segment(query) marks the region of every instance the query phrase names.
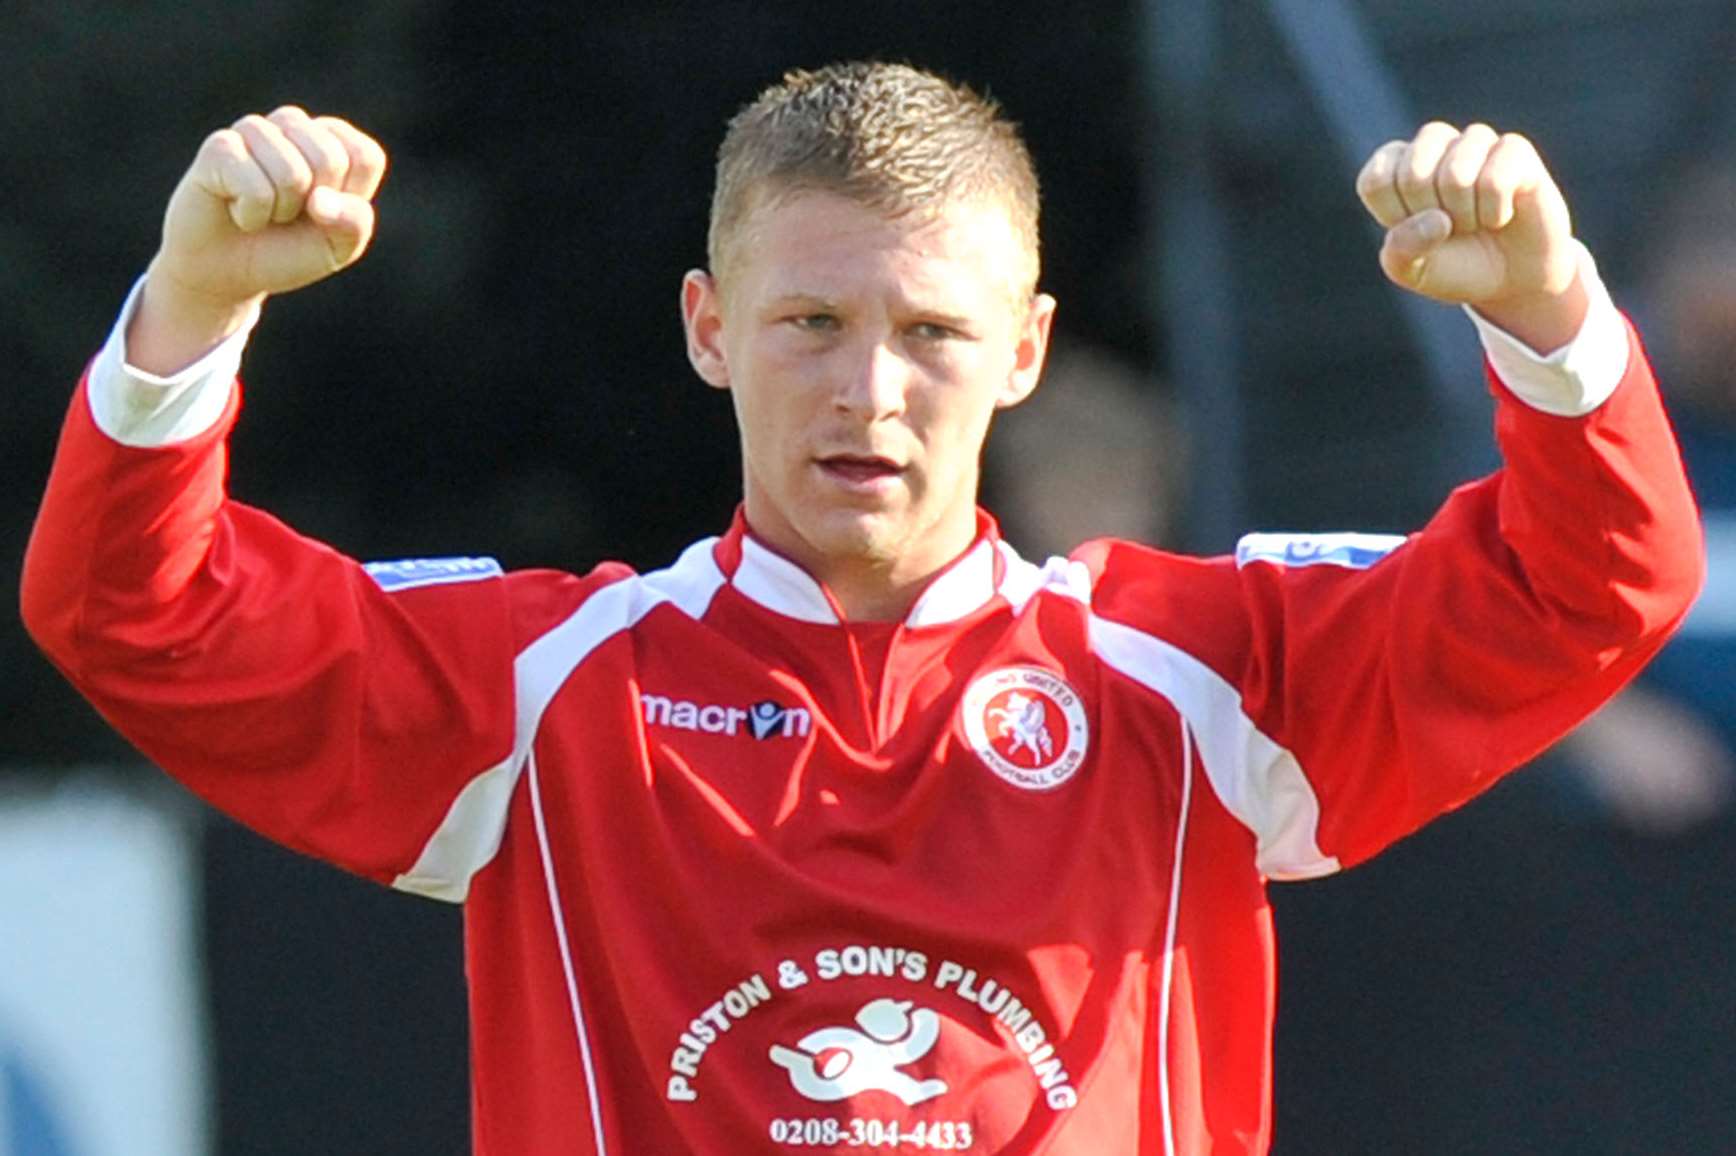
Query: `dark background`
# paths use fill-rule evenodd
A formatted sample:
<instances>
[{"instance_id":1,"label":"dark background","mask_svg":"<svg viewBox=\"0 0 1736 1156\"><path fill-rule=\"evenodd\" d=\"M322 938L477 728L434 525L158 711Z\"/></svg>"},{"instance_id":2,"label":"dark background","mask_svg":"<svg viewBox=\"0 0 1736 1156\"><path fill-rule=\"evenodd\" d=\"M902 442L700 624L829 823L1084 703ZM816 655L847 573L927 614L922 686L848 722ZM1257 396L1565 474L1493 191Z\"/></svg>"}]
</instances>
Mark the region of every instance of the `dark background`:
<instances>
[{"instance_id":1,"label":"dark background","mask_svg":"<svg viewBox=\"0 0 1736 1156\"><path fill-rule=\"evenodd\" d=\"M1045 287L1062 301L1057 342L1110 349L1161 382L1169 364L1160 280L1164 165L1174 129L1151 73L1155 5L1002 3L509 5L312 0L134 5L24 2L0 10L0 192L0 357L11 386L0 438L0 593L15 606L18 567L70 385L153 250L162 204L204 134L241 114L290 101L348 115L393 153L374 252L336 282L270 304L247 361L248 411L235 440L234 493L363 558L489 552L508 564L587 569L605 557L653 568L728 519L739 467L726 399L694 380L679 342L675 287L702 259L712 154L726 117L786 67L861 55L910 60L985 86L1024 125L1044 182ZM1353 874L1277 893L1283 947L1277 1090L1279 1153L1648 1153L1736 1148L1736 1002L1728 952L1736 842L1727 826L1665 843L1615 836L1530 773ZM1219 39L1204 147L1231 226L1233 327L1248 420L1240 453L1194 445L1194 495L1236 477L1250 527L1408 529L1424 520L1462 446L1443 443L1436 396L1383 286L1347 170L1261 2L1199 3ZM223 1153L457 1153L468 1147L458 912L385 892L272 848L214 817L205 830L207 932ZM1415 110L1528 130L1551 159L1612 285L1635 279L1659 174L1704 144L1709 110L1726 101L1736 25L1728 0L1352 4ZM14 615L0 625L0 775L52 777L76 762L137 763L28 645ZM1221 547L1215 529L1183 517L1170 545Z\"/></svg>"}]
</instances>

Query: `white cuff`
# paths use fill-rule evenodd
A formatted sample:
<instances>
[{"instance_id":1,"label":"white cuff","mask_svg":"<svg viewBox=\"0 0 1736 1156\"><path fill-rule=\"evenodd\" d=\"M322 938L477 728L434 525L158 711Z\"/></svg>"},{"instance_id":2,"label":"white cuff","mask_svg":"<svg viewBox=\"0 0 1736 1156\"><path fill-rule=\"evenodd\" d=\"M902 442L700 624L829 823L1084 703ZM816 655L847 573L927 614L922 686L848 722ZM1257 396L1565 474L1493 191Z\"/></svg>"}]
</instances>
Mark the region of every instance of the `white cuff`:
<instances>
[{"instance_id":1,"label":"white cuff","mask_svg":"<svg viewBox=\"0 0 1736 1156\"><path fill-rule=\"evenodd\" d=\"M1523 402L1542 412L1565 417L1579 417L1593 411L1609 398L1626 374L1630 350L1626 324L1613 303L1588 250L1576 240L1581 278L1591 302L1580 331L1565 345L1549 354L1541 354L1484 318L1469 306L1463 307L1474 324L1490 362L1503 384Z\"/></svg>"},{"instance_id":2,"label":"white cuff","mask_svg":"<svg viewBox=\"0 0 1736 1156\"><path fill-rule=\"evenodd\" d=\"M184 441L206 432L219 421L227 405L245 346L259 315L257 306L247 324L192 364L165 378L147 373L128 364L125 333L138 305L145 278L136 281L106 342L88 372L87 393L94 422L105 435L124 445L143 448L156 448Z\"/></svg>"}]
</instances>

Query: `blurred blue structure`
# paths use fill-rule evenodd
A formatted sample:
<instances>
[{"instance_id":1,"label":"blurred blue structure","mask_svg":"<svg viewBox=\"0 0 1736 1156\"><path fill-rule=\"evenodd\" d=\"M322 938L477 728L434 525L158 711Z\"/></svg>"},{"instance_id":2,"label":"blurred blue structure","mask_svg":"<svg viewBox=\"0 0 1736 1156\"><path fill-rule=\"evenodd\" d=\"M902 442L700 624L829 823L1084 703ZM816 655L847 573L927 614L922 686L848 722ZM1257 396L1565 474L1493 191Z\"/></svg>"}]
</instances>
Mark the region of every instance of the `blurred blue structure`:
<instances>
[{"instance_id":1,"label":"blurred blue structure","mask_svg":"<svg viewBox=\"0 0 1736 1156\"><path fill-rule=\"evenodd\" d=\"M0 1039L0 1156L79 1156L67 1140L64 1126L60 1123L47 1090L34 1070L20 1054L5 1047L4 1041Z\"/></svg>"}]
</instances>

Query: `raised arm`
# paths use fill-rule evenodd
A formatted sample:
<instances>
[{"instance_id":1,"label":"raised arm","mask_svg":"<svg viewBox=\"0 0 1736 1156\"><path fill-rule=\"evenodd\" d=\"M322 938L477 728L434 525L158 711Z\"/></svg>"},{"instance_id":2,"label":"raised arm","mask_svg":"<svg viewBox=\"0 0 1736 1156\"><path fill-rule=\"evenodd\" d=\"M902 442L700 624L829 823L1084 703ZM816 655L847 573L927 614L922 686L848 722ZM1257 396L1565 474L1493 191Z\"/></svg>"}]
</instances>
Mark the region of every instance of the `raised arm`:
<instances>
[{"instance_id":1,"label":"raised arm","mask_svg":"<svg viewBox=\"0 0 1736 1156\"><path fill-rule=\"evenodd\" d=\"M1094 604L1110 625L1100 632L1131 669L1153 669L1152 686L1176 685L1198 736L1202 763L1221 801L1254 832L1259 869L1275 878L1309 878L1361 860L1480 791L1558 738L1633 677L1687 612L1703 573L1700 532L1679 456L1644 354L1572 233L1567 208L1534 149L1521 137L1435 124L1375 152L1356 185L1365 205L1388 230L1379 261L1388 276L1409 290L1470 307L1488 356L1503 469L1455 491L1423 531L1409 536L1252 534L1231 558L1196 563L1116 545L1086 560L1101 573ZM1172 644L1190 658L1178 659L1138 635Z\"/></svg>"},{"instance_id":2,"label":"raised arm","mask_svg":"<svg viewBox=\"0 0 1736 1156\"><path fill-rule=\"evenodd\" d=\"M184 368L248 325L266 296L300 289L347 267L360 258L371 239L376 218L372 201L386 172L386 151L372 138L341 118L310 115L298 107L285 106L267 116L249 115L207 137L171 197L165 216L162 240L126 334L129 365L150 375L167 376Z\"/></svg>"},{"instance_id":3,"label":"raised arm","mask_svg":"<svg viewBox=\"0 0 1736 1156\"><path fill-rule=\"evenodd\" d=\"M1358 175L1356 189L1367 210L1388 231L1380 255L1381 268L1398 286L1443 302L1469 305L1490 322L1535 350L1544 353L1566 346L1584 324L1590 303L1582 277L1567 204L1531 142L1517 133L1498 134L1485 124L1474 124L1462 131L1441 122L1430 122L1410 141L1390 141L1374 152Z\"/></svg>"},{"instance_id":4,"label":"raised arm","mask_svg":"<svg viewBox=\"0 0 1736 1156\"><path fill-rule=\"evenodd\" d=\"M152 760L223 810L282 843L406 889L458 900L499 842L518 764L514 717L515 612L497 565L480 558L366 567L229 497L227 436L241 405L235 371L247 330L264 296L299 288L348 266L363 252L373 228L372 196L385 169L381 147L345 122L285 108L268 117L248 117L208 138L170 200L161 249L74 397L25 561L21 610L34 640L100 713Z\"/></svg>"}]
</instances>

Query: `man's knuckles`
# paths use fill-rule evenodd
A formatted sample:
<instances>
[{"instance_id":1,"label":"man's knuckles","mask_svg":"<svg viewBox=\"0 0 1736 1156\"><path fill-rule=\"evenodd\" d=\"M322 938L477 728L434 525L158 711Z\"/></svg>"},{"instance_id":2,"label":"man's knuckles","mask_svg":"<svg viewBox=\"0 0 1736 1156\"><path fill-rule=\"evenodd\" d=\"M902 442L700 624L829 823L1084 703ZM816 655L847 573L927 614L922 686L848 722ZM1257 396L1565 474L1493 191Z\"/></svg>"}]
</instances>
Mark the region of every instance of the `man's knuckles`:
<instances>
[{"instance_id":1,"label":"man's knuckles","mask_svg":"<svg viewBox=\"0 0 1736 1156\"><path fill-rule=\"evenodd\" d=\"M277 124L259 114L250 114L236 123L236 129L244 138L250 153L281 194L287 194L298 206L314 185L314 172L307 159Z\"/></svg>"},{"instance_id":2,"label":"man's knuckles","mask_svg":"<svg viewBox=\"0 0 1736 1156\"><path fill-rule=\"evenodd\" d=\"M335 122L345 130L344 137L354 156L371 175L378 176L383 175L388 165L388 158L384 147L376 140L347 122L340 119Z\"/></svg>"},{"instance_id":3,"label":"man's knuckles","mask_svg":"<svg viewBox=\"0 0 1736 1156\"><path fill-rule=\"evenodd\" d=\"M1435 206L1438 202L1435 186L1433 162L1427 158L1418 158L1413 150L1401 164L1395 176L1395 185L1406 209L1412 214Z\"/></svg>"},{"instance_id":4,"label":"man's knuckles","mask_svg":"<svg viewBox=\"0 0 1736 1156\"><path fill-rule=\"evenodd\" d=\"M324 128L347 153L348 166L342 189L369 199L373 196L384 177L388 162L387 153L378 142L342 118L325 116L318 118L315 123Z\"/></svg>"},{"instance_id":5,"label":"man's knuckles","mask_svg":"<svg viewBox=\"0 0 1736 1156\"><path fill-rule=\"evenodd\" d=\"M304 123L312 118L302 106L291 103L278 106L266 118L282 126L299 122Z\"/></svg>"},{"instance_id":6,"label":"man's knuckles","mask_svg":"<svg viewBox=\"0 0 1736 1156\"><path fill-rule=\"evenodd\" d=\"M1403 153L1407 142L1394 139L1381 146L1372 153L1359 172L1356 181L1356 192L1365 202L1377 197L1390 188L1398 158Z\"/></svg>"},{"instance_id":7,"label":"man's knuckles","mask_svg":"<svg viewBox=\"0 0 1736 1156\"><path fill-rule=\"evenodd\" d=\"M1436 175L1443 158L1460 135L1458 130L1445 122L1433 121L1423 126L1405 149L1399 161L1394 181L1407 207L1414 213L1436 205Z\"/></svg>"},{"instance_id":8,"label":"man's knuckles","mask_svg":"<svg viewBox=\"0 0 1736 1156\"><path fill-rule=\"evenodd\" d=\"M300 153L311 174L313 186L341 187L349 167L349 152L328 127L313 119L303 110L295 106L287 106L273 113L268 119L280 129L288 143Z\"/></svg>"},{"instance_id":9,"label":"man's knuckles","mask_svg":"<svg viewBox=\"0 0 1736 1156\"><path fill-rule=\"evenodd\" d=\"M1511 220L1513 200L1513 183L1510 175L1489 166L1480 174L1475 183L1479 217L1485 228L1498 229L1505 227Z\"/></svg>"},{"instance_id":10,"label":"man's knuckles","mask_svg":"<svg viewBox=\"0 0 1736 1156\"><path fill-rule=\"evenodd\" d=\"M1541 162L1534 143L1524 134L1514 132L1507 132L1500 135L1497 144L1499 148L1531 162Z\"/></svg>"},{"instance_id":11,"label":"man's knuckles","mask_svg":"<svg viewBox=\"0 0 1736 1156\"><path fill-rule=\"evenodd\" d=\"M209 134L202 143L200 151L203 158L211 159L234 160L245 158L247 154L246 143L237 130L231 127L216 129Z\"/></svg>"},{"instance_id":12,"label":"man's knuckles","mask_svg":"<svg viewBox=\"0 0 1736 1156\"><path fill-rule=\"evenodd\" d=\"M1485 167L1491 151L1498 138L1492 129L1485 125L1474 124L1458 137L1444 156L1436 179L1441 188L1457 191L1470 191Z\"/></svg>"}]
</instances>

